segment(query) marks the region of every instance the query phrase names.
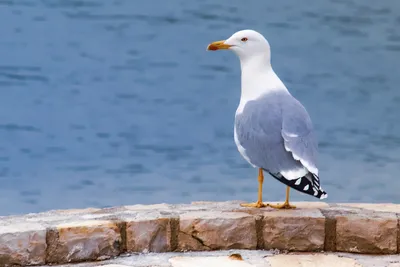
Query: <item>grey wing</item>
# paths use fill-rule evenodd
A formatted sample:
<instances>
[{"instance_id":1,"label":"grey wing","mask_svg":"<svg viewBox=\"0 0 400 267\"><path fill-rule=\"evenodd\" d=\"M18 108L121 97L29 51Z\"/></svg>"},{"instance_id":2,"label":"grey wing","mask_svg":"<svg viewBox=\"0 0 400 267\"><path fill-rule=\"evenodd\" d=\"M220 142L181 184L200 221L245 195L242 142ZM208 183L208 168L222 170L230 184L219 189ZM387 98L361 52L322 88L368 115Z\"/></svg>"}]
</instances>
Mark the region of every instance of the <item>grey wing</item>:
<instances>
[{"instance_id":1,"label":"grey wing","mask_svg":"<svg viewBox=\"0 0 400 267\"><path fill-rule=\"evenodd\" d=\"M279 98L270 97L249 102L244 108L242 113L236 115L235 128L235 141L237 141L240 153L252 164L267 171L275 178L281 182L299 191L313 196L322 199L327 197L327 193L321 188L318 175L318 170L316 166L317 142L313 132L311 121L308 114L302 105L290 95Z\"/></svg>"},{"instance_id":2,"label":"grey wing","mask_svg":"<svg viewBox=\"0 0 400 267\"><path fill-rule=\"evenodd\" d=\"M235 134L240 152L251 164L273 173L278 173L284 170L289 170L300 169L303 167L300 162L294 159L291 153L285 150L284 141L281 133L282 129L282 111L280 103L282 96L278 95L269 95L268 97L264 97L248 102L241 113L236 115L235 126Z\"/></svg>"},{"instance_id":3,"label":"grey wing","mask_svg":"<svg viewBox=\"0 0 400 267\"><path fill-rule=\"evenodd\" d=\"M282 120L282 136L284 140L284 144L286 151L291 152L294 159L300 161L305 168L312 173L318 176L317 160L318 146L317 140L313 130L312 122L306 110L299 101L294 98L288 98L286 103L283 103Z\"/></svg>"}]
</instances>

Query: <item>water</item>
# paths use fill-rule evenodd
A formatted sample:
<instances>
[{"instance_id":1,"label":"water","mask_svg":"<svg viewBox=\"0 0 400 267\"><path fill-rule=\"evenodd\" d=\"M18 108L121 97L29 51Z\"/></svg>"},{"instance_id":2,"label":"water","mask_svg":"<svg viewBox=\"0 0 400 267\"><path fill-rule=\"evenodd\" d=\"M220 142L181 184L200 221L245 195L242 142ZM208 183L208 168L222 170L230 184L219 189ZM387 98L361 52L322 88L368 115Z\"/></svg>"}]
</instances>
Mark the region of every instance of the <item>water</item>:
<instances>
[{"instance_id":1,"label":"water","mask_svg":"<svg viewBox=\"0 0 400 267\"><path fill-rule=\"evenodd\" d=\"M142 203L185 203L197 200L255 200L257 188L257 170L252 169L240 156L233 141L233 121L240 91L240 71L237 57L228 51L206 52L208 42L227 38L237 30L252 28L262 32L271 43L273 66L293 94L304 103L312 118L320 141L320 173L322 184L329 195L328 201L375 202L400 202L400 126L399 122L400 106L400 1L348 0L315 1L307 6L297 0L275 1L208 0L204 1L60 0L1 0L0 5L0 91L0 214L4 215L65 208L98 207ZM283 199L285 190L283 185L271 178L266 180L264 195L269 200ZM292 200L317 200L309 196L293 193Z\"/></svg>"}]
</instances>

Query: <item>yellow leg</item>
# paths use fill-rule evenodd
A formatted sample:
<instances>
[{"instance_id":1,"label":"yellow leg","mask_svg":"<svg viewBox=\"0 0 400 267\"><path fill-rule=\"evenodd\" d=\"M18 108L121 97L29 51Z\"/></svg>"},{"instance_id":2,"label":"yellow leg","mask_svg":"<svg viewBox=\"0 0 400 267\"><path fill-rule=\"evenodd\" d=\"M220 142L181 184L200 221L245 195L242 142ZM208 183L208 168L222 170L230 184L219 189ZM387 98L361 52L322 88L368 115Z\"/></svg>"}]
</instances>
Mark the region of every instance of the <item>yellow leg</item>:
<instances>
[{"instance_id":1,"label":"yellow leg","mask_svg":"<svg viewBox=\"0 0 400 267\"><path fill-rule=\"evenodd\" d=\"M259 208L266 207L269 205L262 202L262 189L264 178L263 173L263 171L260 167L259 169L258 180L259 184L258 191L258 198L257 202L253 203L244 203L240 205L243 207L248 207Z\"/></svg>"},{"instance_id":2,"label":"yellow leg","mask_svg":"<svg viewBox=\"0 0 400 267\"><path fill-rule=\"evenodd\" d=\"M286 199L284 203L283 204L279 204L273 205L274 204L269 204L270 207L278 209L292 209L297 208L293 205L290 205L289 202L289 194L290 188L291 187L287 186L286 191Z\"/></svg>"}]
</instances>

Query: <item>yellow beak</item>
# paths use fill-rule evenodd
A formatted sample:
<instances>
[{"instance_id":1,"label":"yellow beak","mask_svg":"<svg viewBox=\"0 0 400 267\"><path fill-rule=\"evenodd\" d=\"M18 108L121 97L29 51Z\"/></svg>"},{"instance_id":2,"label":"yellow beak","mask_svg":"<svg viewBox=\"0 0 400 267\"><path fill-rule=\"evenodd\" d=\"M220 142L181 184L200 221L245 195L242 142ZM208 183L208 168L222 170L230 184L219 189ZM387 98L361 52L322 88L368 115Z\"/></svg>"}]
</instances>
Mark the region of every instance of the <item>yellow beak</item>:
<instances>
[{"instance_id":1,"label":"yellow beak","mask_svg":"<svg viewBox=\"0 0 400 267\"><path fill-rule=\"evenodd\" d=\"M221 41L212 42L212 43L208 45L207 50L212 50L212 51L224 49L228 49L232 46L231 45L225 44L225 40L221 40Z\"/></svg>"}]
</instances>

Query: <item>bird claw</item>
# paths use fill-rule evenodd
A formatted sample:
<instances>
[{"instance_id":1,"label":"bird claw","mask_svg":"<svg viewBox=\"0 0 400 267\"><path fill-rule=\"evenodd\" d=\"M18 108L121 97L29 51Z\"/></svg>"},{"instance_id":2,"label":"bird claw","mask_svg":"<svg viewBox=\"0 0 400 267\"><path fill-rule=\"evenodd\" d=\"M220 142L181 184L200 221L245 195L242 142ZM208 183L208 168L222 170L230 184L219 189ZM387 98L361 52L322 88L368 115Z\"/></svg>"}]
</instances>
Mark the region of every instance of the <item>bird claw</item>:
<instances>
[{"instance_id":1,"label":"bird claw","mask_svg":"<svg viewBox=\"0 0 400 267\"><path fill-rule=\"evenodd\" d=\"M266 204L272 208L279 209L294 209L297 207L293 205L291 205L287 202L282 203L284 204L275 204L277 205L271 204Z\"/></svg>"},{"instance_id":2,"label":"bird claw","mask_svg":"<svg viewBox=\"0 0 400 267\"><path fill-rule=\"evenodd\" d=\"M253 203L241 203L240 205L241 207L254 208L259 208L270 207L276 209L294 209L297 207L293 205L291 205L287 202L285 202L281 204L272 204L260 202L255 202Z\"/></svg>"},{"instance_id":3,"label":"bird claw","mask_svg":"<svg viewBox=\"0 0 400 267\"><path fill-rule=\"evenodd\" d=\"M243 203L239 205L243 207L254 208L259 208L268 207L268 204L266 204L260 201L258 201L254 203Z\"/></svg>"}]
</instances>

